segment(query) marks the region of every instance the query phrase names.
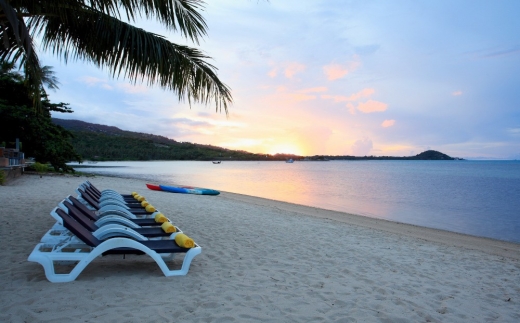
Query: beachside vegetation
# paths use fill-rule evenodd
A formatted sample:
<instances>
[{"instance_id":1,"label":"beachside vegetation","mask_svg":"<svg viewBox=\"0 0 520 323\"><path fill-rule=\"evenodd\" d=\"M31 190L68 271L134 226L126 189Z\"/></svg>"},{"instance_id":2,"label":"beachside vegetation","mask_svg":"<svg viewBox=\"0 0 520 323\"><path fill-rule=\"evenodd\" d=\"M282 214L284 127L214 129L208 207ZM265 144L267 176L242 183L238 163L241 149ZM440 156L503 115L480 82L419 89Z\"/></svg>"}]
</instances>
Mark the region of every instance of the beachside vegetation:
<instances>
[{"instance_id":1,"label":"beachside vegetation","mask_svg":"<svg viewBox=\"0 0 520 323\"><path fill-rule=\"evenodd\" d=\"M3 42L0 46L0 59L4 61L13 61L23 67L25 84L33 101L33 106L39 113L45 113L41 88L45 81L45 68L41 65L33 39L37 37L43 49L54 54L66 62L71 59L85 61L107 70L116 78L122 76L133 82L144 82L150 85L158 85L173 92L181 100L206 104L214 101L217 111L228 111L228 105L232 102L231 91L217 76L215 67L205 61L210 58L197 49L173 43L158 35L132 25L138 19L143 17L153 19L163 25L165 29L179 32L182 36L196 44L207 32L207 26L200 12L204 6L203 0L163 0L131 1L107 0L71 0L67 1L45 0L38 1L26 0L0 0L0 38Z\"/></svg>"},{"instance_id":2,"label":"beachside vegetation","mask_svg":"<svg viewBox=\"0 0 520 323\"><path fill-rule=\"evenodd\" d=\"M49 167L47 164L43 164L38 162L36 162L29 167L32 168L37 172L40 174L45 173L48 171Z\"/></svg>"},{"instance_id":3,"label":"beachside vegetation","mask_svg":"<svg viewBox=\"0 0 520 323\"><path fill-rule=\"evenodd\" d=\"M51 111L66 113L72 112L67 103L51 103L45 91L40 91L41 103L41 112L37 112L33 109L31 91L27 86L22 75L13 71L15 64L0 61L0 142L12 143L18 138L23 144L23 150L26 155L33 157L40 163L50 163L55 170L75 171L65 164L72 160L81 162L81 158L76 152L69 141L73 134L60 126L53 124L51 118ZM46 67L47 72L51 72L50 68Z\"/></svg>"}]
</instances>

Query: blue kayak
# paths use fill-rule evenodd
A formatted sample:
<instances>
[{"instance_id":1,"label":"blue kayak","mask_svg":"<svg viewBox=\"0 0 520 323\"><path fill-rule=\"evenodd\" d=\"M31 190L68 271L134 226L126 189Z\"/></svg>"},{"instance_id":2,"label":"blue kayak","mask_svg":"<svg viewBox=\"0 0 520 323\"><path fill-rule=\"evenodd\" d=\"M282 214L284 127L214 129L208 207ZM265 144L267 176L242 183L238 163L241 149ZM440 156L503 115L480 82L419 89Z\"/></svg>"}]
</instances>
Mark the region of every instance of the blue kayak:
<instances>
[{"instance_id":1,"label":"blue kayak","mask_svg":"<svg viewBox=\"0 0 520 323\"><path fill-rule=\"evenodd\" d=\"M162 191L165 191L175 193L191 194L204 195L219 195L220 193L219 191L211 189L202 188L180 187L162 185L158 185Z\"/></svg>"}]
</instances>

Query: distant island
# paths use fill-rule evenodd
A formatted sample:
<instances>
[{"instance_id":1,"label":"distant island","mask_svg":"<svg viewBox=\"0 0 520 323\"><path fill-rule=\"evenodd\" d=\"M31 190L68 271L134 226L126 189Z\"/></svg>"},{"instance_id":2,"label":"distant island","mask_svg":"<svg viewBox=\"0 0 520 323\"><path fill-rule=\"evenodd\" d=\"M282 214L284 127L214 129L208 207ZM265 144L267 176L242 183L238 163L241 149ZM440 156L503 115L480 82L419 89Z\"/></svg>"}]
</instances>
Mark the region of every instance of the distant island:
<instances>
[{"instance_id":1,"label":"distant island","mask_svg":"<svg viewBox=\"0 0 520 323\"><path fill-rule=\"evenodd\" d=\"M451 157L443 153L433 150L428 150L414 156L403 157L387 156L365 156L361 157L353 156L313 156L311 160L373 160L463 160L463 158Z\"/></svg>"},{"instance_id":2,"label":"distant island","mask_svg":"<svg viewBox=\"0 0 520 323\"><path fill-rule=\"evenodd\" d=\"M73 133L72 145L85 161L136 161L159 160L199 160L203 161L216 160L270 161L280 161L291 159L298 161L360 160L454 160L462 158L454 158L440 152L432 150L425 151L415 156L404 157L382 156L365 156L361 157L344 155L340 156L321 155L309 156L302 156L290 154L257 154L239 150L232 150L210 145L204 145L187 142L180 142L163 136L122 130L116 127L90 123L78 120L72 120L52 118L53 123L61 126Z\"/></svg>"}]
</instances>

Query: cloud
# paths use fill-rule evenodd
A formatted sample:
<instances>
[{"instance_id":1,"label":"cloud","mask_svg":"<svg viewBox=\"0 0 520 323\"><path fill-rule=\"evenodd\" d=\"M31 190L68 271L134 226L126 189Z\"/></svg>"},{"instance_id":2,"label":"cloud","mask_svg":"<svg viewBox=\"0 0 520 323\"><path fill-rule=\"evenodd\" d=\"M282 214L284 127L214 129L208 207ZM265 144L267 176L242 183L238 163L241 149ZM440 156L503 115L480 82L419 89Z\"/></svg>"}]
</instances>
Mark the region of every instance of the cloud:
<instances>
[{"instance_id":1,"label":"cloud","mask_svg":"<svg viewBox=\"0 0 520 323\"><path fill-rule=\"evenodd\" d=\"M80 77L79 81L86 84L90 86L94 86L101 83L102 84L106 84L107 82L106 80L90 76Z\"/></svg>"},{"instance_id":2,"label":"cloud","mask_svg":"<svg viewBox=\"0 0 520 323\"><path fill-rule=\"evenodd\" d=\"M372 100L368 100L367 102L361 103L358 104L357 109L358 110L364 113L382 112L383 111L387 110L388 105L384 103L378 101Z\"/></svg>"},{"instance_id":3,"label":"cloud","mask_svg":"<svg viewBox=\"0 0 520 323\"><path fill-rule=\"evenodd\" d=\"M344 65L339 64L335 63L330 64L323 67L323 70L328 80L332 81L335 80L342 78L359 67L361 65L359 61L355 60L357 61L352 61Z\"/></svg>"},{"instance_id":4,"label":"cloud","mask_svg":"<svg viewBox=\"0 0 520 323\"><path fill-rule=\"evenodd\" d=\"M455 91L451 94L454 96L459 96L463 94L463 92L459 90L457 91Z\"/></svg>"},{"instance_id":5,"label":"cloud","mask_svg":"<svg viewBox=\"0 0 520 323\"><path fill-rule=\"evenodd\" d=\"M510 55L513 55L520 54L520 49L517 45L516 47L498 50L493 52L488 53L482 56L482 57L487 58L492 58Z\"/></svg>"},{"instance_id":6,"label":"cloud","mask_svg":"<svg viewBox=\"0 0 520 323\"><path fill-rule=\"evenodd\" d=\"M296 62L292 62L294 63L291 63L285 68L284 73L285 76L290 79L291 78L298 73L304 71L306 67L305 65Z\"/></svg>"},{"instance_id":7,"label":"cloud","mask_svg":"<svg viewBox=\"0 0 520 323\"><path fill-rule=\"evenodd\" d=\"M373 146L372 140L368 138L362 138L364 139L359 139L355 141L351 148L352 152L354 156L364 156L369 155L370 151L372 150Z\"/></svg>"},{"instance_id":8,"label":"cloud","mask_svg":"<svg viewBox=\"0 0 520 323\"><path fill-rule=\"evenodd\" d=\"M323 67L323 70L328 80L334 80L342 78L349 73L347 68L342 66L338 64L331 64Z\"/></svg>"},{"instance_id":9,"label":"cloud","mask_svg":"<svg viewBox=\"0 0 520 323\"><path fill-rule=\"evenodd\" d=\"M375 93L375 90L372 88L366 88L357 93L353 94L346 99L349 101L353 101L358 100L361 98L369 97L371 95Z\"/></svg>"},{"instance_id":10,"label":"cloud","mask_svg":"<svg viewBox=\"0 0 520 323\"><path fill-rule=\"evenodd\" d=\"M385 128L393 126L395 124L395 120L384 120L382 124L380 125Z\"/></svg>"},{"instance_id":11,"label":"cloud","mask_svg":"<svg viewBox=\"0 0 520 323\"><path fill-rule=\"evenodd\" d=\"M145 93L149 91L149 87L142 85L134 85L127 83L118 83L114 85L109 82L108 80L89 76L80 77L79 81L88 85L89 86L94 86L102 88L106 90L112 90L115 88L124 92L125 93L133 94L140 93Z\"/></svg>"},{"instance_id":12,"label":"cloud","mask_svg":"<svg viewBox=\"0 0 520 323\"><path fill-rule=\"evenodd\" d=\"M326 87L317 87L298 90L293 92L289 92L285 86L279 86L277 89L278 97L277 101L287 101L296 102L312 100L316 99L318 97L315 95L312 93L325 92L328 90Z\"/></svg>"},{"instance_id":13,"label":"cloud","mask_svg":"<svg viewBox=\"0 0 520 323\"><path fill-rule=\"evenodd\" d=\"M335 103L336 102L342 102L355 101L361 99L359 98L363 98L368 97L376 92L373 88L365 88L359 92L349 95L351 96L331 95L322 95L321 98L326 99L333 99Z\"/></svg>"},{"instance_id":14,"label":"cloud","mask_svg":"<svg viewBox=\"0 0 520 323\"><path fill-rule=\"evenodd\" d=\"M512 135L520 135L520 128L509 128L511 129L507 129L507 132Z\"/></svg>"},{"instance_id":15,"label":"cloud","mask_svg":"<svg viewBox=\"0 0 520 323\"><path fill-rule=\"evenodd\" d=\"M326 92L328 90L327 87L313 87L315 88L310 88L301 90L298 92L305 93L309 93L322 92Z\"/></svg>"},{"instance_id":16,"label":"cloud","mask_svg":"<svg viewBox=\"0 0 520 323\"><path fill-rule=\"evenodd\" d=\"M278 73L278 69L277 68L273 68L272 70L268 72L268 76L272 78L276 77Z\"/></svg>"},{"instance_id":17,"label":"cloud","mask_svg":"<svg viewBox=\"0 0 520 323\"><path fill-rule=\"evenodd\" d=\"M349 101L346 106L349 111L349 112L351 115L355 115L356 114L356 110L355 106L351 103Z\"/></svg>"},{"instance_id":18,"label":"cloud","mask_svg":"<svg viewBox=\"0 0 520 323\"><path fill-rule=\"evenodd\" d=\"M147 86L141 85L134 85L126 83L120 83L116 85L118 89L119 89L126 93L133 94L140 93L144 93L148 92L149 88Z\"/></svg>"}]
</instances>

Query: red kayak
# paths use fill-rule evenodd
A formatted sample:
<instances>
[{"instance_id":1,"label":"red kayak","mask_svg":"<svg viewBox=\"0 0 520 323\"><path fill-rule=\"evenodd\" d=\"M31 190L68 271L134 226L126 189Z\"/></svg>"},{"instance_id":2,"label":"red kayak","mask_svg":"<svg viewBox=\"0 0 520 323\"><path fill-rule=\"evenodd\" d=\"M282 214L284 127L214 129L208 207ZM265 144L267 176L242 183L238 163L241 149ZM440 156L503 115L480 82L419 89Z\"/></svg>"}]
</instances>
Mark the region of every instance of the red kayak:
<instances>
[{"instance_id":1,"label":"red kayak","mask_svg":"<svg viewBox=\"0 0 520 323\"><path fill-rule=\"evenodd\" d=\"M152 190L161 191L161 189L159 185L155 184L148 184L147 182L146 187L147 185L148 189Z\"/></svg>"}]
</instances>

